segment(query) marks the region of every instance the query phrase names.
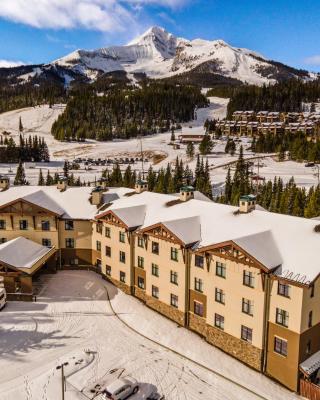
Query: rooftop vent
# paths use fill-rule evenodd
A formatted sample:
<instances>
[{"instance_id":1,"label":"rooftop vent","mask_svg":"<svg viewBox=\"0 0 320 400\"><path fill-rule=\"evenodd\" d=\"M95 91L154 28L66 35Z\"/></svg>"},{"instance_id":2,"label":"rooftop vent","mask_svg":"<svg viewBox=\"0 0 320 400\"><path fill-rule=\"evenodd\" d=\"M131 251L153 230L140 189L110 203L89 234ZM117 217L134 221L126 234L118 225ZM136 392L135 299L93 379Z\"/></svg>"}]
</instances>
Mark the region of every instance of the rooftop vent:
<instances>
[{"instance_id":1,"label":"rooftop vent","mask_svg":"<svg viewBox=\"0 0 320 400\"><path fill-rule=\"evenodd\" d=\"M136 193L141 193L145 191L148 191L148 182L144 180L138 180L135 185L135 189Z\"/></svg>"},{"instance_id":2,"label":"rooftop vent","mask_svg":"<svg viewBox=\"0 0 320 400\"><path fill-rule=\"evenodd\" d=\"M194 187L190 186L185 186L180 189L180 200L184 202L190 200L190 199L194 199Z\"/></svg>"},{"instance_id":3,"label":"rooftop vent","mask_svg":"<svg viewBox=\"0 0 320 400\"><path fill-rule=\"evenodd\" d=\"M10 181L9 177L2 175L0 175L0 187L1 191L7 190L8 189L10 185Z\"/></svg>"},{"instance_id":4,"label":"rooftop vent","mask_svg":"<svg viewBox=\"0 0 320 400\"><path fill-rule=\"evenodd\" d=\"M256 196L251 194L249 195L244 195L240 197L239 204L239 209L240 213L248 213L254 210L255 210L256 204Z\"/></svg>"},{"instance_id":5,"label":"rooftop vent","mask_svg":"<svg viewBox=\"0 0 320 400\"><path fill-rule=\"evenodd\" d=\"M67 189L68 183L68 178L64 176L59 176L57 184L57 189L61 191L65 191Z\"/></svg>"}]
</instances>

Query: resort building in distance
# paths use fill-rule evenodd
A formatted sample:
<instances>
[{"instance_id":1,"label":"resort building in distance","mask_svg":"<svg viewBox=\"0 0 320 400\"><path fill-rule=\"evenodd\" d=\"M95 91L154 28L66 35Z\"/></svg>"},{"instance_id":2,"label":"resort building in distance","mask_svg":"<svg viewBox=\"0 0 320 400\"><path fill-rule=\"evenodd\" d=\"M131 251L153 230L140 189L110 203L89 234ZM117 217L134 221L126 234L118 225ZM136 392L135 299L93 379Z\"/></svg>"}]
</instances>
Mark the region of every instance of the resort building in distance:
<instances>
[{"instance_id":1,"label":"resort building in distance","mask_svg":"<svg viewBox=\"0 0 320 400\"><path fill-rule=\"evenodd\" d=\"M210 343L257 370L280 382L291 390L298 391L301 384L316 380L320 362L320 300L319 259L320 237L318 221L271 213L257 209L254 196L241 196L239 207L228 206L215 203L194 191L192 187L183 187L178 195L167 195L149 192L146 181L139 181L134 189L105 187L104 182L98 187L68 187L62 178L57 187L35 186L10 187L8 179L2 176L0 198L0 274L3 278L10 298L27 300L32 298L32 280L37 274L62 268L91 268L125 292L139 298L148 306L176 322L198 333Z\"/></svg>"}]
</instances>

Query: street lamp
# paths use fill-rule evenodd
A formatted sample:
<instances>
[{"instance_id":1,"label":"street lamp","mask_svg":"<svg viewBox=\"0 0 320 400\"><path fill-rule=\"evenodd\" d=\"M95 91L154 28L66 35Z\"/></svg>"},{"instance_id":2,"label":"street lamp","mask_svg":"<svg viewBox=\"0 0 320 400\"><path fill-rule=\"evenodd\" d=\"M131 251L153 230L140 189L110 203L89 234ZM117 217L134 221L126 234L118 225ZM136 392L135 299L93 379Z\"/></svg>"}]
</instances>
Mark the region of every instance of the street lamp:
<instances>
[{"instance_id":1,"label":"street lamp","mask_svg":"<svg viewBox=\"0 0 320 400\"><path fill-rule=\"evenodd\" d=\"M62 400L66 399L65 398L65 395L64 395L66 387L65 389L65 384L64 367L70 364L67 362L61 364L56 367L57 370L61 369L62 388Z\"/></svg>"}]
</instances>

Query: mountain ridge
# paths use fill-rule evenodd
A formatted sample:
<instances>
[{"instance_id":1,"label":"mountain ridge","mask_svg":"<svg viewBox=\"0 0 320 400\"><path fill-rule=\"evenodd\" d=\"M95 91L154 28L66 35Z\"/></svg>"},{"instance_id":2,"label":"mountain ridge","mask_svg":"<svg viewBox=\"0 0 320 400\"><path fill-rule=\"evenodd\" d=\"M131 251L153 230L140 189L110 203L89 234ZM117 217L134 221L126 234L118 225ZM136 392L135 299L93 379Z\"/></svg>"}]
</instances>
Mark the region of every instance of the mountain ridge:
<instances>
[{"instance_id":1,"label":"mountain ridge","mask_svg":"<svg viewBox=\"0 0 320 400\"><path fill-rule=\"evenodd\" d=\"M56 73L67 86L76 78L92 82L98 79L101 75L119 71L125 72L131 81L135 81L134 75L143 74L150 79L168 79L180 76L187 76L192 83L192 75L196 74L204 77L222 79L227 81L258 85L271 84L292 78L299 78L307 81L317 78L319 75L293 68L276 61L269 60L257 52L244 48L233 47L221 39L212 41L201 39L190 40L178 37L161 27L153 26L143 34L134 39L126 45L105 47L94 50L87 50L79 49L50 63L37 65L27 73L17 77L21 81L26 81L49 71Z\"/></svg>"}]
</instances>

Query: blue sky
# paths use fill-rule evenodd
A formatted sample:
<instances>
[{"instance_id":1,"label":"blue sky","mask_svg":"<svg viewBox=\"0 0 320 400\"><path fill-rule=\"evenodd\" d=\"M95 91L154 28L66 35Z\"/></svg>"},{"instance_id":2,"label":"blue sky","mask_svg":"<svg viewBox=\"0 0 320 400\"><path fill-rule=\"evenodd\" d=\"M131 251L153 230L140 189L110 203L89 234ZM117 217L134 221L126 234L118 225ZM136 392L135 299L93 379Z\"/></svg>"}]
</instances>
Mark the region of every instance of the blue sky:
<instances>
[{"instance_id":1,"label":"blue sky","mask_svg":"<svg viewBox=\"0 0 320 400\"><path fill-rule=\"evenodd\" d=\"M320 47L319 43L320 31L320 7L319 0L275 0L271 1L261 0L0 0L0 64L5 65L4 60L11 62L37 63L48 62L79 48L91 49L114 44L124 44L153 25L160 25L176 35L192 39L198 37L209 39L223 39L236 47L245 47L259 52L268 57L296 67L320 71Z\"/></svg>"}]
</instances>

